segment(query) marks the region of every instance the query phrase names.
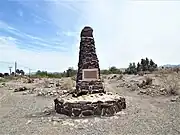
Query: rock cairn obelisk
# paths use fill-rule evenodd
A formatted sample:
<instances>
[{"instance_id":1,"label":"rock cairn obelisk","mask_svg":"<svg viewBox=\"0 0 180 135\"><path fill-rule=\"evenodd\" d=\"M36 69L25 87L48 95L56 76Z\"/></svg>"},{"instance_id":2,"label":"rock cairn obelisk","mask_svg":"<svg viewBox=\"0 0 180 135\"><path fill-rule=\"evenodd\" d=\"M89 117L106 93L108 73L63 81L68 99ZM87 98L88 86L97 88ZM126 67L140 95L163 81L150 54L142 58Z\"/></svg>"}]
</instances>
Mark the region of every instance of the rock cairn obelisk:
<instances>
[{"instance_id":1,"label":"rock cairn obelisk","mask_svg":"<svg viewBox=\"0 0 180 135\"><path fill-rule=\"evenodd\" d=\"M102 82L100 78L100 74L99 61L96 53L95 42L93 36L93 29L90 27L87 26L83 28L80 35L81 39L80 44L79 59L77 76L76 85L76 93L77 95L81 95L89 93L99 93L104 92L104 90ZM97 69L97 75L98 73L96 80L83 80L83 69ZM90 75L90 72L89 73Z\"/></svg>"}]
</instances>

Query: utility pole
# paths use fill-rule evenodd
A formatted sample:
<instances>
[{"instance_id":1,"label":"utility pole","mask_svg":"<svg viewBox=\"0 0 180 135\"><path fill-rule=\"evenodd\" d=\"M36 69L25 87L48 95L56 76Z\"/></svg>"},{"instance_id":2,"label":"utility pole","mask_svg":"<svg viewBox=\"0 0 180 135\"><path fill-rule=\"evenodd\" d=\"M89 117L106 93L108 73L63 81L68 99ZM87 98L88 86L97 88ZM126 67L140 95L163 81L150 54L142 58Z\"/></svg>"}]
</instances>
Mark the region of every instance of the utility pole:
<instances>
[{"instance_id":1,"label":"utility pole","mask_svg":"<svg viewBox=\"0 0 180 135\"><path fill-rule=\"evenodd\" d=\"M10 74L10 76L12 72L11 71L12 67L9 67Z\"/></svg>"},{"instance_id":2,"label":"utility pole","mask_svg":"<svg viewBox=\"0 0 180 135\"><path fill-rule=\"evenodd\" d=\"M31 69L29 69L29 76L30 78L31 70Z\"/></svg>"},{"instance_id":3,"label":"utility pole","mask_svg":"<svg viewBox=\"0 0 180 135\"><path fill-rule=\"evenodd\" d=\"M15 71L14 75L16 76L16 72L17 66L17 62L15 62Z\"/></svg>"}]
</instances>

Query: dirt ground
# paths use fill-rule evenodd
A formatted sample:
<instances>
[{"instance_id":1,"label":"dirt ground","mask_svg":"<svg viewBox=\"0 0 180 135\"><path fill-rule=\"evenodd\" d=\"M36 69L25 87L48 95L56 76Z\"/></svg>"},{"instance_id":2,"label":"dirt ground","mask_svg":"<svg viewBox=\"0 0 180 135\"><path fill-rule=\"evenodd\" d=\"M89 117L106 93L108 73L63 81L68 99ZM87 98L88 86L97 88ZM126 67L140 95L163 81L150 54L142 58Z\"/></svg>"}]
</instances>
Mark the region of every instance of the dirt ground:
<instances>
[{"instance_id":1,"label":"dirt ground","mask_svg":"<svg viewBox=\"0 0 180 135\"><path fill-rule=\"evenodd\" d=\"M50 92L49 96L38 96L39 90L41 86L36 83L20 83L13 81L5 82L6 86L0 86L0 135L69 135L180 135L180 102L176 101L172 102L171 100L178 96L170 95L163 95L155 94L154 90L158 91L164 89L157 85L158 79L153 80L153 87L144 88L142 93L142 89L137 89L135 83L142 81L144 78L140 76L135 76L125 75L123 78L113 77L112 76L108 77L106 76L104 80L105 89L110 92L117 93L122 96L126 98L127 108L124 110L111 117L100 117L78 118L70 118L64 115L56 114L53 108L53 101L56 95ZM33 93L18 92L14 92L15 88L22 85L29 87L37 87L37 91ZM52 86L45 86L41 88L41 94L44 89L58 91ZM153 96L144 92L147 88L153 91ZM158 75L151 75L152 78L158 78ZM73 87L73 84L70 85Z\"/></svg>"}]
</instances>

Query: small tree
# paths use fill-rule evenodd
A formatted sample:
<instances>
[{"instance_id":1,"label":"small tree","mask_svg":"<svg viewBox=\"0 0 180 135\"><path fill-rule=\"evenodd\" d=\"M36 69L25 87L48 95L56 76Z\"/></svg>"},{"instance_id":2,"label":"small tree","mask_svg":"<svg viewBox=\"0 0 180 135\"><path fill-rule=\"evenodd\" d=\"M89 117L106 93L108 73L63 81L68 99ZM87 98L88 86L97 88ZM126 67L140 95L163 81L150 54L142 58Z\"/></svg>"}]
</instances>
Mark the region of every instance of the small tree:
<instances>
[{"instance_id":1,"label":"small tree","mask_svg":"<svg viewBox=\"0 0 180 135\"><path fill-rule=\"evenodd\" d=\"M19 74L20 74L20 70L18 69L16 69L16 73Z\"/></svg>"},{"instance_id":2,"label":"small tree","mask_svg":"<svg viewBox=\"0 0 180 135\"><path fill-rule=\"evenodd\" d=\"M21 75L25 75L25 72L22 70L19 71Z\"/></svg>"},{"instance_id":3,"label":"small tree","mask_svg":"<svg viewBox=\"0 0 180 135\"><path fill-rule=\"evenodd\" d=\"M152 59L150 59L150 64L149 62L150 68L150 69L148 70L153 71L157 69L157 63L156 65Z\"/></svg>"},{"instance_id":4,"label":"small tree","mask_svg":"<svg viewBox=\"0 0 180 135\"><path fill-rule=\"evenodd\" d=\"M76 71L72 68L74 67L69 67L67 71L66 69L66 75L67 77L71 77L75 75L76 73Z\"/></svg>"},{"instance_id":5,"label":"small tree","mask_svg":"<svg viewBox=\"0 0 180 135\"><path fill-rule=\"evenodd\" d=\"M113 66L109 68L109 72L112 74L121 74L121 73L120 69L119 69L114 66Z\"/></svg>"},{"instance_id":6,"label":"small tree","mask_svg":"<svg viewBox=\"0 0 180 135\"><path fill-rule=\"evenodd\" d=\"M146 57L145 61L146 61L145 67L145 71L149 71L150 65L149 59Z\"/></svg>"},{"instance_id":7,"label":"small tree","mask_svg":"<svg viewBox=\"0 0 180 135\"><path fill-rule=\"evenodd\" d=\"M150 60L146 57L145 59L141 59L141 60L140 64L138 61L137 65L137 67L135 63L130 63L129 66L125 71L125 73L130 74L137 74L137 72L142 71L153 71L157 69L157 64L155 64L152 60L151 58Z\"/></svg>"},{"instance_id":8,"label":"small tree","mask_svg":"<svg viewBox=\"0 0 180 135\"><path fill-rule=\"evenodd\" d=\"M146 71L146 60L145 59L141 59L141 65L142 71Z\"/></svg>"},{"instance_id":9,"label":"small tree","mask_svg":"<svg viewBox=\"0 0 180 135\"><path fill-rule=\"evenodd\" d=\"M137 66L137 72L141 71L141 65L138 61Z\"/></svg>"},{"instance_id":10,"label":"small tree","mask_svg":"<svg viewBox=\"0 0 180 135\"><path fill-rule=\"evenodd\" d=\"M137 69L135 63L130 63L129 66L125 71L125 73L130 74L137 74Z\"/></svg>"}]
</instances>

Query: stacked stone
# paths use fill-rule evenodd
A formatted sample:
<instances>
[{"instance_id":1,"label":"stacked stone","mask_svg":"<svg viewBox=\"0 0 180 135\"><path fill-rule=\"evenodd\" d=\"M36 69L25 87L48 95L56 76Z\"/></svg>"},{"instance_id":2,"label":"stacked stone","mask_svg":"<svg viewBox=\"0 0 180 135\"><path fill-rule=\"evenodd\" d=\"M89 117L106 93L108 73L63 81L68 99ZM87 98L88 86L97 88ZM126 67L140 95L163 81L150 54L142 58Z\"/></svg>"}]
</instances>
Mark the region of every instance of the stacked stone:
<instances>
[{"instance_id":1,"label":"stacked stone","mask_svg":"<svg viewBox=\"0 0 180 135\"><path fill-rule=\"evenodd\" d=\"M80 48L79 57L78 70L76 84L76 89L77 89L76 93L80 95L83 93L85 94L90 92L89 90L89 86L92 86L92 90L91 93L98 92L103 92L104 90L102 82L99 80L100 81L89 81L91 82L85 81L83 83L82 78L82 70L85 69L94 69L94 68L98 69L98 76L100 80L100 75L99 61L97 57L95 45L95 42L93 36L93 29L89 27L84 27L84 28L81 33L81 37Z\"/></svg>"},{"instance_id":2,"label":"stacked stone","mask_svg":"<svg viewBox=\"0 0 180 135\"><path fill-rule=\"evenodd\" d=\"M104 87L101 80L97 80L93 81L94 80L90 81L81 81L77 82L77 85L79 89L76 90L78 90L77 93L78 94L85 95L83 94L87 94L90 93L88 94L99 93L104 93Z\"/></svg>"},{"instance_id":3,"label":"stacked stone","mask_svg":"<svg viewBox=\"0 0 180 135\"><path fill-rule=\"evenodd\" d=\"M84 100L78 101L78 98L77 101L65 100L58 100L56 99L54 100L55 104L55 108L57 113L64 114L71 117L77 117L94 116L109 116L113 115L121 110L126 108L126 105L125 98L120 98L122 97L115 98L115 96L110 95L106 95L100 94L99 95L92 95L92 96L95 101L94 103L93 100L88 100L90 97L87 96L87 99L83 101ZM101 100L96 100L97 99L96 98L98 99L98 96L104 96L107 98L106 101ZM84 98L86 98L85 96Z\"/></svg>"}]
</instances>

